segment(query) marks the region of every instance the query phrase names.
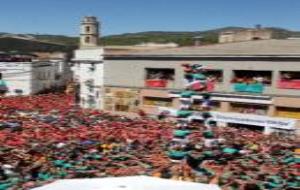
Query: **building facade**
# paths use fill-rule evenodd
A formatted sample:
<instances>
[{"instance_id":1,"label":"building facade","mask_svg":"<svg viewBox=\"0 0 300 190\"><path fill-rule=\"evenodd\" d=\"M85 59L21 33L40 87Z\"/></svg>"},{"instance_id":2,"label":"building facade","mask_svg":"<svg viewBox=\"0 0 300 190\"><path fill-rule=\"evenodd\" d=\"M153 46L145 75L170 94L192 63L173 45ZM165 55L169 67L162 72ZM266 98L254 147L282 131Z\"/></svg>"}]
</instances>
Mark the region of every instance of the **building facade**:
<instances>
[{"instance_id":1,"label":"building facade","mask_svg":"<svg viewBox=\"0 0 300 190\"><path fill-rule=\"evenodd\" d=\"M227 43L238 42L256 40L267 40L272 38L272 33L270 30L266 29L257 28L255 29L249 29L233 31L226 31L219 34L219 43Z\"/></svg>"},{"instance_id":2,"label":"building facade","mask_svg":"<svg viewBox=\"0 0 300 190\"><path fill-rule=\"evenodd\" d=\"M53 56L51 60L44 61L38 60L32 55L16 54L14 55L2 53L0 56L0 79L5 83L7 90L5 94L9 96L14 95L29 95L36 94L42 91L60 87L65 86L67 82L71 80L70 69L66 57L64 56L56 57L58 56Z\"/></svg>"},{"instance_id":3,"label":"building facade","mask_svg":"<svg viewBox=\"0 0 300 190\"><path fill-rule=\"evenodd\" d=\"M152 116L160 114L164 110L168 110L172 113L180 106L180 93L184 88L185 84L182 64L200 64L208 68L206 74L211 82L212 106L212 113L219 125L238 127L246 127L261 130L267 133L274 131L294 132L299 133L300 123L300 41L284 40L267 40L222 44L199 47L194 47L151 49L142 51L134 50L111 51L106 52L93 40L97 33L98 21L94 18L85 17L81 25L81 32L80 49L75 51L73 72L74 76L80 87L79 94L80 105L85 108L100 109L110 112L135 115L141 110ZM192 95L194 116L190 119L201 120L201 116L196 112L201 112L202 95Z\"/></svg>"},{"instance_id":4,"label":"building facade","mask_svg":"<svg viewBox=\"0 0 300 190\"><path fill-rule=\"evenodd\" d=\"M211 93L213 102L212 108L220 125L243 126L250 127L267 132L274 130L279 131L293 131L300 126L300 54L288 54L288 52L294 52L294 48L298 48L300 44L296 47L290 45L296 42L283 41L264 41L265 46L277 44L279 47L273 46L272 50L261 49L261 52L273 51L273 54L259 55L255 53L263 41L259 42L257 49L250 41L245 44L241 44L240 52L244 50L248 55L240 53L235 55L227 52L237 47L231 47L224 45L224 51L219 47L208 54L204 47L199 47L197 55L195 48L188 49L184 48L133 53L131 52L126 55L111 54L105 55L104 75L104 109L108 111L117 112L136 112L141 109L150 115L156 115L166 108L170 110L179 108L180 102L179 92L184 89L184 73L181 66L183 63L204 65L208 69L207 74L210 79L214 83L214 87ZM196 95L191 98L194 100L194 112L201 111L202 95ZM278 48L280 51L284 48L286 52L278 52L274 50ZM292 49L286 49L285 47L292 47Z\"/></svg>"}]
</instances>

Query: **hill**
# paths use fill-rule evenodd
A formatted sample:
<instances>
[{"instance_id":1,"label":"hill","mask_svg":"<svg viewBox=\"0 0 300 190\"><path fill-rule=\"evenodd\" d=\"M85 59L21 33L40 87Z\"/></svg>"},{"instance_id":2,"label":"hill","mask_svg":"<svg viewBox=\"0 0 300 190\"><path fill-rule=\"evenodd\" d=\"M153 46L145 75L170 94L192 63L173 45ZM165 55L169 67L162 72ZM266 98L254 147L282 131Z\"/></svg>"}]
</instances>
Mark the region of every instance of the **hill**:
<instances>
[{"instance_id":1,"label":"hill","mask_svg":"<svg viewBox=\"0 0 300 190\"><path fill-rule=\"evenodd\" d=\"M46 35L34 35L30 34L33 36L38 40L40 41L53 43L62 44L67 45L65 46L77 47L78 45L78 37L73 37L61 35L50 35L44 34Z\"/></svg>"},{"instance_id":2,"label":"hill","mask_svg":"<svg viewBox=\"0 0 300 190\"><path fill-rule=\"evenodd\" d=\"M157 31L142 32L134 33L128 33L117 35L113 35L101 37L100 41L102 45L108 45L106 46L117 45L134 45L151 42L158 43L166 43L173 42L178 44L181 46L188 46L193 45L194 41L194 37L202 36L202 44L213 44L218 42L218 34L223 31L234 30L248 29L249 28L235 27L226 27L211 30L203 31L187 32L183 31L179 32ZM40 35L32 34L19 34L17 35L26 38L33 38L25 42L21 40L11 39L1 39L1 36L9 34L5 33L0 33L0 51L16 50L23 51L71 51L77 48L78 44L78 37L73 37L61 35L57 35L39 34ZM300 32L296 31L291 31L286 29L274 27L266 28L273 31L273 38L278 39L284 39L290 37L300 37Z\"/></svg>"},{"instance_id":3,"label":"hill","mask_svg":"<svg viewBox=\"0 0 300 190\"><path fill-rule=\"evenodd\" d=\"M211 30L204 31L188 32L167 32L155 31L135 33L130 33L118 35L107 36L102 38L102 43L105 45L134 45L139 44L145 42L145 43L150 42L163 43L174 42L182 46L188 46L193 45L194 41L193 37L202 36L202 44L209 44L218 43L218 34L225 31L232 30L237 30L248 29L250 28L234 27L225 27L227 28L222 28ZM300 37L300 32L296 31L292 31L280 28L271 27L266 29L272 30L274 40L275 39L283 39L294 36Z\"/></svg>"},{"instance_id":4,"label":"hill","mask_svg":"<svg viewBox=\"0 0 300 190\"><path fill-rule=\"evenodd\" d=\"M30 35L21 35L23 34L17 35L8 34L4 34L0 36L0 51L11 51L32 52L54 52L56 51L69 52L76 48L76 46L69 45L64 43L65 42L59 43L55 42L48 40L50 41L43 41L38 39L34 36Z\"/></svg>"},{"instance_id":5,"label":"hill","mask_svg":"<svg viewBox=\"0 0 300 190\"><path fill-rule=\"evenodd\" d=\"M173 42L178 44L181 46L186 46L191 45L194 43L194 39L192 38L200 36L202 37L202 41L204 44L208 44L217 43L218 41L218 34L223 31L228 30L234 30L243 29L239 27L225 27L227 28L222 28L218 29L205 31L187 32L172 32L154 31L134 33L130 33L118 35L114 35L108 36L102 38L102 43L105 45L134 45L142 43L152 42L159 43L166 43Z\"/></svg>"}]
</instances>

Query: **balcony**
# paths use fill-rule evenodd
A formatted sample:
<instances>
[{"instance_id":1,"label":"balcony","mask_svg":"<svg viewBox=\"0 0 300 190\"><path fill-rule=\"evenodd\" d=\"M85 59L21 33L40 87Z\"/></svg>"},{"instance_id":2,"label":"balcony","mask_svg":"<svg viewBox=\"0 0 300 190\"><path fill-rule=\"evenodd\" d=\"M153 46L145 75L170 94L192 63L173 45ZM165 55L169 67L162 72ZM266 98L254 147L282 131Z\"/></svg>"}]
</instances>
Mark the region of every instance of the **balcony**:
<instances>
[{"instance_id":1,"label":"balcony","mask_svg":"<svg viewBox=\"0 0 300 190\"><path fill-rule=\"evenodd\" d=\"M168 84L168 80L158 79L147 79L149 80L145 80L145 85L146 87L161 88L166 88Z\"/></svg>"},{"instance_id":2,"label":"balcony","mask_svg":"<svg viewBox=\"0 0 300 190\"><path fill-rule=\"evenodd\" d=\"M239 113L247 114L258 115L267 115L268 111L268 106L266 105L255 104L239 103L231 103L230 106L230 112Z\"/></svg>"},{"instance_id":3,"label":"balcony","mask_svg":"<svg viewBox=\"0 0 300 190\"><path fill-rule=\"evenodd\" d=\"M265 86L270 86L272 82L272 72L270 71L265 71L247 70L235 70L233 71L234 75L231 81L233 84L233 90L236 92L257 93L263 93Z\"/></svg>"},{"instance_id":4,"label":"balcony","mask_svg":"<svg viewBox=\"0 0 300 190\"><path fill-rule=\"evenodd\" d=\"M202 100L196 99L193 100L193 105L191 107L192 110L197 111L205 111L205 107L204 103L206 103ZM210 101L209 104L211 111L218 111L221 107L221 103L218 101Z\"/></svg>"},{"instance_id":5,"label":"balcony","mask_svg":"<svg viewBox=\"0 0 300 190\"><path fill-rule=\"evenodd\" d=\"M174 69L162 68L145 68L145 87L158 88L168 88L173 87L174 83L174 79L175 71Z\"/></svg>"},{"instance_id":6,"label":"balcony","mask_svg":"<svg viewBox=\"0 0 300 190\"><path fill-rule=\"evenodd\" d=\"M277 86L280 89L300 89L300 79L296 80L282 80L278 81Z\"/></svg>"},{"instance_id":7,"label":"balcony","mask_svg":"<svg viewBox=\"0 0 300 190\"><path fill-rule=\"evenodd\" d=\"M255 83L251 84L243 83L234 83L233 86L233 90L236 92L240 92L257 93L263 93L264 89L264 85L261 83Z\"/></svg>"}]
</instances>

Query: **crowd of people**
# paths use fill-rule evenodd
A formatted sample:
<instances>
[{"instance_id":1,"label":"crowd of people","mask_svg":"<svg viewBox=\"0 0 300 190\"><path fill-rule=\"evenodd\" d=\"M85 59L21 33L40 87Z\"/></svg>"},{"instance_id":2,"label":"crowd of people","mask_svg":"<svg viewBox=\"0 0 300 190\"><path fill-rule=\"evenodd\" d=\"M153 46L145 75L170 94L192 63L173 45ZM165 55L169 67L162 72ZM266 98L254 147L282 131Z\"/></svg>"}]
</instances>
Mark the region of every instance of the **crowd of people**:
<instances>
[{"instance_id":1,"label":"crowd of people","mask_svg":"<svg viewBox=\"0 0 300 190\"><path fill-rule=\"evenodd\" d=\"M181 147L185 152L188 158L181 162L172 162L168 156L171 147L176 151L177 146L172 146L173 132L175 124L169 120L155 120L144 115L139 118L128 118L99 111L83 110L74 105L74 99L72 95L56 94L35 95L37 96L0 98L0 190L10 190L29 189L49 183L57 179L104 177L111 176L148 175L159 177L197 182L219 184L223 190L236 189L246 190L263 189L295 189L300 188L300 162L296 152L299 147L299 140L293 137L269 136L245 129L223 128L214 127L208 137L205 132L206 128L201 123L193 123L188 126L192 132L188 138L188 143Z\"/></svg>"},{"instance_id":2,"label":"crowd of people","mask_svg":"<svg viewBox=\"0 0 300 190\"><path fill-rule=\"evenodd\" d=\"M234 83L239 83L254 84L258 83L268 85L270 85L272 81L271 82L271 77L267 76L257 76L249 77L246 76L242 77L237 77L233 78L231 82Z\"/></svg>"}]
</instances>

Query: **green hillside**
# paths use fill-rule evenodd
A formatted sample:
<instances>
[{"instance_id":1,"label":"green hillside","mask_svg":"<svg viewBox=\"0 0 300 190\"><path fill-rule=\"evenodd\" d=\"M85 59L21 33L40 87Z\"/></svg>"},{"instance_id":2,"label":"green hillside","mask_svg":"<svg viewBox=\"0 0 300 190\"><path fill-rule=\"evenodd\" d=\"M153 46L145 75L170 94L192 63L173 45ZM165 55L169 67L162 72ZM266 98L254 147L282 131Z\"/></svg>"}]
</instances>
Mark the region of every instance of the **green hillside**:
<instances>
[{"instance_id":1,"label":"green hillside","mask_svg":"<svg viewBox=\"0 0 300 190\"><path fill-rule=\"evenodd\" d=\"M33 40L28 40L12 38L0 38L0 51L12 51L31 52L53 52L58 51L69 52L76 48L68 45L61 44L49 43Z\"/></svg>"},{"instance_id":2,"label":"green hillside","mask_svg":"<svg viewBox=\"0 0 300 190\"><path fill-rule=\"evenodd\" d=\"M46 42L48 42L60 44L64 44L64 45L76 47L78 44L78 37L73 37L61 35L31 35L33 36L38 40Z\"/></svg>"},{"instance_id":3,"label":"green hillside","mask_svg":"<svg viewBox=\"0 0 300 190\"><path fill-rule=\"evenodd\" d=\"M229 30L237 30L246 29L248 28L234 27L227 27L223 28L205 31L189 32L162 32L156 31L148 32L132 33L117 35L107 36L101 39L104 45L134 45L142 43L152 42L163 43L173 42L178 44L181 46L188 46L193 45L194 41L193 37L202 36L202 44L212 44L218 42L218 33ZM294 36L300 36L300 32L294 31L290 31L285 29L272 27L273 28L266 28L272 30L274 39L283 39Z\"/></svg>"},{"instance_id":4,"label":"green hillside","mask_svg":"<svg viewBox=\"0 0 300 190\"><path fill-rule=\"evenodd\" d=\"M201 35L203 44L210 44L217 43L218 41L218 36L219 32L230 29L240 29L242 28L234 27L227 27L229 28L224 28L220 29L204 31L192 32L167 32L155 31L135 33L129 33L125 34L108 36L104 37L101 39L103 44L106 45L136 45L136 44L152 42L159 43L166 43L173 42L178 44L181 46L186 46L193 45L194 41L193 37L197 37Z\"/></svg>"},{"instance_id":5,"label":"green hillside","mask_svg":"<svg viewBox=\"0 0 300 190\"><path fill-rule=\"evenodd\" d=\"M218 42L218 33L229 30L237 30L246 29L248 28L236 27L227 27L212 30L191 32L176 32L156 31L144 32L132 33L128 33L117 35L113 35L101 37L100 41L102 45L110 46L111 45L135 45L143 43L151 42L158 43L167 43L171 42L179 44L181 46L188 46L193 45L194 41L194 37L202 36L202 44L213 44ZM77 48L79 39L77 37L73 37L61 35L52 35L44 34L46 35L24 34L18 34L18 36L32 37L33 40L12 39L6 38L0 39L0 51L10 51L14 50L23 51L71 51ZM269 29L273 31L273 38L278 39L284 39L290 37L300 37L300 32L287 30L282 28L270 27ZM5 34L0 32L0 37Z\"/></svg>"}]
</instances>

